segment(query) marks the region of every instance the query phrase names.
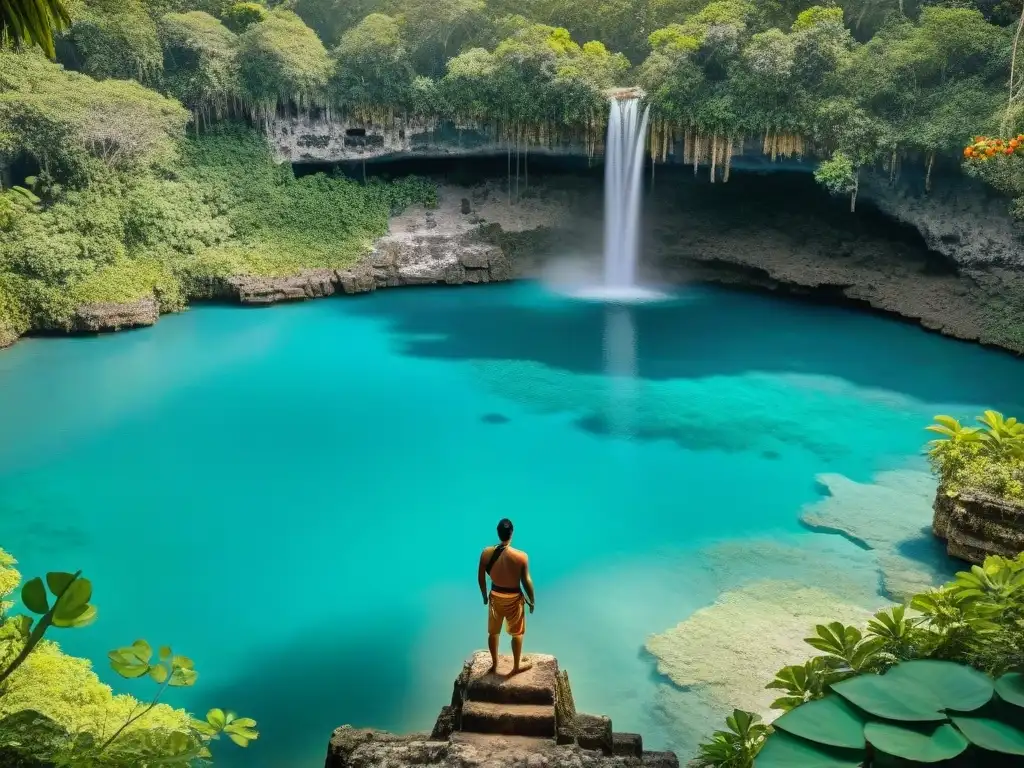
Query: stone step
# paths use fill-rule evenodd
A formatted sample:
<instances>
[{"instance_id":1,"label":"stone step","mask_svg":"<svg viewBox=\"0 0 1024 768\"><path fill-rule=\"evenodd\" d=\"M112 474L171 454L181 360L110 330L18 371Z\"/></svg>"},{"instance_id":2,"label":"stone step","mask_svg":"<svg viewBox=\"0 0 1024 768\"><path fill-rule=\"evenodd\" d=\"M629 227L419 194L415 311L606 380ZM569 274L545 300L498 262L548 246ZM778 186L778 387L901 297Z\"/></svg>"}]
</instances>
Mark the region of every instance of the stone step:
<instances>
[{"instance_id":1,"label":"stone step","mask_svg":"<svg viewBox=\"0 0 1024 768\"><path fill-rule=\"evenodd\" d=\"M475 653L472 659L469 678L466 690L466 699L470 701L509 704L553 705L555 701L555 691L558 672L556 657L540 654L524 654L524 660L532 663L532 668L514 676L509 676L513 663L511 655L499 655L497 673L490 673L491 660L488 651Z\"/></svg>"},{"instance_id":2,"label":"stone step","mask_svg":"<svg viewBox=\"0 0 1024 768\"><path fill-rule=\"evenodd\" d=\"M501 704L488 702L468 701L462 707L461 731L483 734L499 734L509 736L535 737L553 740L555 733L555 710L553 705L517 704Z\"/></svg>"},{"instance_id":3,"label":"stone step","mask_svg":"<svg viewBox=\"0 0 1024 768\"><path fill-rule=\"evenodd\" d=\"M499 753L507 751L528 752L549 750L552 746L552 741L548 738L465 732L455 732L450 739L450 743L472 745L492 753Z\"/></svg>"}]
</instances>

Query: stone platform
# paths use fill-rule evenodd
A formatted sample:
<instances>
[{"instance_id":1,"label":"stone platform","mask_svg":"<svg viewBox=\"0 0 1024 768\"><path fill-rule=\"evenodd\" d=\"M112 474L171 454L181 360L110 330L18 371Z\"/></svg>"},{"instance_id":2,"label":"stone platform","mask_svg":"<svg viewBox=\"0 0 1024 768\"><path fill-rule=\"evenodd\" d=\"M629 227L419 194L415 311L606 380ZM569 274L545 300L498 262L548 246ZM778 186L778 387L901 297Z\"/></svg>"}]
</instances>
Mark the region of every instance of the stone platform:
<instances>
[{"instance_id":1,"label":"stone platform","mask_svg":"<svg viewBox=\"0 0 1024 768\"><path fill-rule=\"evenodd\" d=\"M409 768L432 765L447 768L518 766L531 768L678 768L680 762L674 753L645 751L639 734L615 733L610 718L576 713L567 673L560 670L555 656L528 653L525 658L533 665L530 670L511 677L512 657L500 656L497 673L490 673L490 657L486 651L479 651L466 661L454 684L451 702L442 708L431 733L402 736L380 731L343 726L335 730L330 742L325 768L369 768L386 765L392 768Z\"/></svg>"}]
</instances>

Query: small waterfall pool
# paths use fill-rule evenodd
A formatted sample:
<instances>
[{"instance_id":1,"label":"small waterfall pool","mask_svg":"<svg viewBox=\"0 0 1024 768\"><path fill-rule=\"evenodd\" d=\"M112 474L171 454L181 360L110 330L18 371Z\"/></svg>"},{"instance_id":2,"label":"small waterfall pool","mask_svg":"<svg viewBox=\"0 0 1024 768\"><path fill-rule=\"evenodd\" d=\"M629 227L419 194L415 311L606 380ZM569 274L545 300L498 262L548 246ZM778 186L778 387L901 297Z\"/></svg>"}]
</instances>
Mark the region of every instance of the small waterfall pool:
<instances>
[{"instance_id":1,"label":"small waterfall pool","mask_svg":"<svg viewBox=\"0 0 1024 768\"><path fill-rule=\"evenodd\" d=\"M881 577L870 554L839 536L809 531L798 522L802 507L822 497L815 476L826 471L866 484L882 469L920 469L925 425L940 411L970 418L985 406L1020 415L1024 362L875 317L722 290L687 289L667 301L618 309L552 296L533 283L511 285L395 291L256 311L207 306L164 319L153 329L94 338L26 340L0 356L0 544L19 558L24 574L81 569L94 581L99 620L87 629L59 634L67 650L93 659L101 676L121 690L144 691L108 673L105 652L140 637L192 656L201 675L194 690L173 690L172 702L192 708L231 707L259 720L262 737L245 753L220 744L217 764L283 768L320 765L332 727L345 723L406 731L429 729L465 656L485 644L485 613L476 586L476 558L503 515L515 521L517 545L529 551L539 599L526 636L526 651L554 652L569 671L580 710L610 714L619 730L642 732L648 748L673 747L685 759L721 714L722 703L670 685L644 647L649 634L665 632L727 591L771 577L831 587L843 600L881 603ZM944 574L950 567L924 531L902 555ZM736 621L720 628L723 637L743 630Z\"/></svg>"}]
</instances>

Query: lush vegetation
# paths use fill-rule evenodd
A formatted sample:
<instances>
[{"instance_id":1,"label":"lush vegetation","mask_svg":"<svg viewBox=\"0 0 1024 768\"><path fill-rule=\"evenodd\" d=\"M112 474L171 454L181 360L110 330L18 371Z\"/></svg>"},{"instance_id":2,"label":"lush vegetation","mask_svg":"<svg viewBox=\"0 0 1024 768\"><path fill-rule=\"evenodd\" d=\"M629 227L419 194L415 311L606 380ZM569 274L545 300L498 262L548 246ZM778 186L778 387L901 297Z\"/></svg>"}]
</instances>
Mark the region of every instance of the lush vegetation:
<instances>
[{"instance_id":1,"label":"lush vegetation","mask_svg":"<svg viewBox=\"0 0 1024 768\"><path fill-rule=\"evenodd\" d=\"M1011 76L1020 0L771 0L527 0L261 0L68 0L23 0L32 22L4 21L9 47L0 53L0 345L31 329L74 327L76 308L84 302L124 302L153 296L164 311L181 309L190 298L209 295L216 278L232 274L277 274L351 263L384 228L388 211L409 201L430 201L433 191L420 181L361 187L348 180L321 175L299 179L275 166L258 133L276 115L324 111L378 126L394 127L396 118L486 126L516 148L573 138L595 149L603 136L608 88L638 83L652 106L651 154L658 159L682 145L686 160L727 178L732 156L745 137L756 136L768 155L815 154L821 161L815 177L832 192L856 202L862 168L883 163L895 179L905 161L929 182L937 158L959 156L967 136L1016 130L1021 66ZM1024 196L1017 154L1002 154L992 162L966 163L1002 191ZM37 41L56 63L28 46ZM43 31L56 28L55 46Z\"/></svg>"},{"instance_id":2,"label":"lush vegetation","mask_svg":"<svg viewBox=\"0 0 1024 768\"><path fill-rule=\"evenodd\" d=\"M34 766L134 766L157 764L187 768L212 757L208 744L224 735L242 748L258 737L255 721L218 709L210 710L202 721L158 702L168 687L193 686L198 676L190 659L162 646L156 654L143 639L109 653L111 668L124 678L148 677L156 687L152 700L143 703L127 695L116 695L95 676L88 661L63 654L58 645L44 637L49 629L72 629L90 624L97 618L90 581L79 574L52 572L25 582L19 593L25 614L11 614L14 603L7 600L22 581L13 558L0 549L0 762L5 765Z\"/></svg>"},{"instance_id":3,"label":"lush vegetation","mask_svg":"<svg viewBox=\"0 0 1024 768\"><path fill-rule=\"evenodd\" d=\"M941 436L929 443L929 460L940 481L941 486L948 495L955 495L965 490L975 490L1018 501L1024 501L1024 425L1013 418L1006 418L996 411L987 411L977 419L981 427L963 426L958 420L948 416L936 416L936 423L927 429Z\"/></svg>"},{"instance_id":4,"label":"lush vegetation","mask_svg":"<svg viewBox=\"0 0 1024 768\"><path fill-rule=\"evenodd\" d=\"M835 623L819 626L806 643L820 653L803 664L784 667L767 686L782 693L771 707L785 713L768 727L755 714L737 711L727 719L727 726L702 744L697 764L706 768L722 768L889 765L894 757L912 764L959 758L964 766L992 765L993 753L1024 755L1024 619L1024 557L1011 560L994 556L940 588L913 596L910 604L879 611L864 629Z\"/></svg>"}]
</instances>

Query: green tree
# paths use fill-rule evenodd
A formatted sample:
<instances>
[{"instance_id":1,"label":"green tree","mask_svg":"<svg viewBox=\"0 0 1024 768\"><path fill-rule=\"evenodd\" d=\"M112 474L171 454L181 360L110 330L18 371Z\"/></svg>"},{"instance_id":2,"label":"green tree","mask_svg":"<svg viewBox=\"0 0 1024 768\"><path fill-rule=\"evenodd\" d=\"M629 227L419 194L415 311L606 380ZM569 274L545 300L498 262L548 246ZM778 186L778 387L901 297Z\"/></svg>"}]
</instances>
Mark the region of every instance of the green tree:
<instances>
[{"instance_id":1,"label":"green tree","mask_svg":"<svg viewBox=\"0 0 1024 768\"><path fill-rule=\"evenodd\" d=\"M141 0L89 0L80 13L76 14L70 30L70 37L76 51L76 58L81 70L98 79L110 78L135 79L145 82L154 80L161 69L163 58L155 21L148 13Z\"/></svg>"},{"instance_id":2,"label":"green tree","mask_svg":"<svg viewBox=\"0 0 1024 768\"><path fill-rule=\"evenodd\" d=\"M331 87L333 99L337 104L369 114L375 107L402 111L409 103L414 73L401 27L394 18L381 14L371 14L353 28L344 33L333 54L335 62L335 73Z\"/></svg>"},{"instance_id":3,"label":"green tree","mask_svg":"<svg viewBox=\"0 0 1024 768\"><path fill-rule=\"evenodd\" d=\"M254 114L266 119L280 106L287 108L293 105L300 110L326 102L328 81L333 71L332 60L316 35L298 16L289 11L275 10L263 21L250 27L239 37L238 57L242 91Z\"/></svg>"},{"instance_id":4,"label":"green tree","mask_svg":"<svg viewBox=\"0 0 1024 768\"><path fill-rule=\"evenodd\" d=\"M66 27L71 20L63 0L4 0L3 12L0 16L0 37L17 45L39 45L47 56L53 58L55 54L53 39L53 33Z\"/></svg>"}]
</instances>

